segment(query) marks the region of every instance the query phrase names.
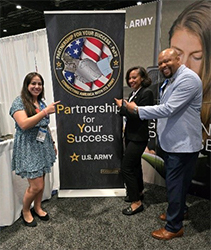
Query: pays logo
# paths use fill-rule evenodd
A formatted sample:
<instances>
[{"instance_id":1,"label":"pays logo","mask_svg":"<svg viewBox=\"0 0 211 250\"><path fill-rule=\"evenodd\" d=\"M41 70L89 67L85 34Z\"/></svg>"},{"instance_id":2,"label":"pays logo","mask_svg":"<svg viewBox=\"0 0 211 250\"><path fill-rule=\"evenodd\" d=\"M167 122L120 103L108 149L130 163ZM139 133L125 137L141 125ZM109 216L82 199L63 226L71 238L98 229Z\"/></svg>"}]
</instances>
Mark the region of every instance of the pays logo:
<instances>
[{"instance_id":1,"label":"pays logo","mask_svg":"<svg viewBox=\"0 0 211 250\"><path fill-rule=\"evenodd\" d=\"M103 95L112 89L118 80L121 68L121 60L119 50L113 40L107 34L95 29L79 29L71 32L61 39L54 52L53 63L54 73L57 80L64 90L73 95L80 98L95 98Z\"/></svg>"}]
</instances>

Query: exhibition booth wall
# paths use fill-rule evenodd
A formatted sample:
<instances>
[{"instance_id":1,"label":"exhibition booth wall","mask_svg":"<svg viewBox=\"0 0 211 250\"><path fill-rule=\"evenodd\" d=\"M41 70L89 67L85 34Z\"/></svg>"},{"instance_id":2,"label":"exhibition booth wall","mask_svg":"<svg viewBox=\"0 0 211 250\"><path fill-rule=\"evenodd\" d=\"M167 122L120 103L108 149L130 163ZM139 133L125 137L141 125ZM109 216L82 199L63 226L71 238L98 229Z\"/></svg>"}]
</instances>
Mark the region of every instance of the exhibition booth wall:
<instances>
[{"instance_id":1,"label":"exhibition booth wall","mask_svg":"<svg viewBox=\"0 0 211 250\"><path fill-rule=\"evenodd\" d=\"M20 93L25 75L30 72L37 71L43 76L45 83L45 93L46 103L50 103L54 101L52 77L48 42L46 29L43 29L14 36L6 37L0 39L0 117L0 136L3 136L15 133L14 121L9 115L9 110L13 101ZM140 65L149 69L152 67L156 68L157 62L157 56L160 50L169 46L168 36L168 32L173 22L185 7L189 5L192 1L161 1L132 7L126 9L125 22L124 59L124 73L129 68L136 65ZM1 206L1 211L6 211L7 206L15 208L6 222L5 219L8 215L4 213L0 222L0 226L12 224L18 217L20 213L21 202L19 197L17 205L17 192L22 195L23 187L18 190L17 185L19 181L10 170L12 151L13 139L6 141L0 142L0 156L1 180L0 184L1 194L1 199L6 201L4 209ZM150 155L146 153L142 160L143 166L144 181L147 182L165 186L165 174L162 157L158 155ZM198 164L202 171L196 170L195 177L195 187L192 192L195 194L208 197L208 191L210 188L210 163L206 157L202 157L204 162ZM58 158L52 170L53 175L48 178L47 193L44 197L46 199L50 198L52 190L59 190L59 163ZM150 133L152 141L156 146L156 125L155 121L151 121L150 126ZM53 135L57 144L56 122L55 115L51 115L50 126L53 131ZM9 182L10 200L5 198L5 191ZM129 92L123 78L121 83L124 87L124 96L127 97L126 92ZM158 79L152 83L158 84ZM12 197L16 201L11 201ZM210 148L207 150L210 154Z\"/></svg>"}]
</instances>

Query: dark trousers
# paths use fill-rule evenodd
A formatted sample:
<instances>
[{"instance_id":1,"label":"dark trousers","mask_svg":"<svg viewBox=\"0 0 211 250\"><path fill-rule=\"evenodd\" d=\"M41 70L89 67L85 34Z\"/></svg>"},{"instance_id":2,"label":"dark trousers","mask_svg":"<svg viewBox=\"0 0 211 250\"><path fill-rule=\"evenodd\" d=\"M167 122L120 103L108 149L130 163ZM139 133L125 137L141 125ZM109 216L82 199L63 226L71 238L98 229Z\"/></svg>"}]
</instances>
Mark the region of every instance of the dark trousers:
<instances>
[{"instance_id":1,"label":"dark trousers","mask_svg":"<svg viewBox=\"0 0 211 250\"><path fill-rule=\"evenodd\" d=\"M147 145L147 141L145 142L138 142L130 141L126 140L125 143L126 147L121 170L122 171L123 179L126 185L127 191L128 196L131 201L136 201L140 200L140 193L144 190L143 177L141 161L141 157Z\"/></svg>"},{"instance_id":2,"label":"dark trousers","mask_svg":"<svg viewBox=\"0 0 211 250\"><path fill-rule=\"evenodd\" d=\"M198 152L194 153L169 153L165 152L164 160L166 169L166 183L168 203L167 216L167 223L165 229L171 232L176 232L180 230L183 226L182 222L184 218L186 196L192 180L193 172L198 156Z\"/></svg>"}]
</instances>

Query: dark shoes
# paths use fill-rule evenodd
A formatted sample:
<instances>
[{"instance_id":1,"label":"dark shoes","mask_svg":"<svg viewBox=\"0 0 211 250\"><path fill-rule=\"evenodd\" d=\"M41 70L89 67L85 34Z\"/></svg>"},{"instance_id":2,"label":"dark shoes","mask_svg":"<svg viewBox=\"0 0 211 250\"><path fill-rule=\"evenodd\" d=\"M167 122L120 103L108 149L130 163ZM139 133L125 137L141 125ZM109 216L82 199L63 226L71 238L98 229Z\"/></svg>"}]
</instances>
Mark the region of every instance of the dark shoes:
<instances>
[{"instance_id":1,"label":"dark shoes","mask_svg":"<svg viewBox=\"0 0 211 250\"><path fill-rule=\"evenodd\" d=\"M36 216L40 219L44 221L48 221L50 219L48 214L44 215L46 216L41 216L36 213L33 207L31 210L32 214Z\"/></svg>"},{"instance_id":2,"label":"dark shoes","mask_svg":"<svg viewBox=\"0 0 211 250\"><path fill-rule=\"evenodd\" d=\"M160 215L160 219L164 221L166 221L166 213L164 213ZM188 218L188 212L184 213L184 220L187 220Z\"/></svg>"},{"instance_id":3,"label":"dark shoes","mask_svg":"<svg viewBox=\"0 0 211 250\"><path fill-rule=\"evenodd\" d=\"M144 209L143 205L140 205L137 209L133 210L132 209L130 205L128 208L122 210L122 213L125 215L133 215L137 213L142 212Z\"/></svg>"},{"instance_id":4,"label":"dark shoes","mask_svg":"<svg viewBox=\"0 0 211 250\"><path fill-rule=\"evenodd\" d=\"M132 202L129 198L128 194L126 197L125 195L124 201L127 202ZM144 194L140 195L140 200L143 201L144 199Z\"/></svg>"},{"instance_id":5,"label":"dark shoes","mask_svg":"<svg viewBox=\"0 0 211 250\"><path fill-rule=\"evenodd\" d=\"M184 232L183 228L181 228L178 232L174 233L166 230L165 228L161 228L161 229L155 231L151 233L152 237L153 237L160 240L170 240L176 237L179 237L183 236Z\"/></svg>"},{"instance_id":6,"label":"dark shoes","mask_svg":"<svg viewBox=\"0 0 211 250\"><path fill-rule=\"evenodd\" d=\"M25 225L25 226L32 227L36 227L37 225L37 223L35 219L33 218L32 222L28 222L24 219L23 212L21 209L21 216Z\"/></svg>"}]
</instances>

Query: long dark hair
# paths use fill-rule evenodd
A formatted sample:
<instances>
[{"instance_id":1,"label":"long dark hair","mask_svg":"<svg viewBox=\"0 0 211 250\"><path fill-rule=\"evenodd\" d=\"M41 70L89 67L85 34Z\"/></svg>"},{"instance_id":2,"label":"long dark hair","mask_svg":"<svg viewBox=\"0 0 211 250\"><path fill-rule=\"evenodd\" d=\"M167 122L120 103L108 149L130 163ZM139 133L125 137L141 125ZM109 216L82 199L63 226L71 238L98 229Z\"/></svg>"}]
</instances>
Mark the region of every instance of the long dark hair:
<instances>
[{"instance_id":1,"label":"long dark hair","mask_svg":"<svg viewBox=\"0 0 211 250\"><path fill-rule=\"evenodd\" d=\"M148 75L147 71L145 70L146 69L140 66L136 66L134 67L133 67L129 69L128 70L125 77L126 82L129 87L130 87L129 80L129 76L131 71L136 70L137 70L139 75L140 75L143 80L142 79L141 85L142 87L146 87L150 86L152 81L151 80Z\"/></svg>"},{"instance_id":2,"label":"long dark hair","mask_svg":"<svg viewBox=\"0 0 211 250\"><path fill-rule=\"evenodd\" d=\"M40 79L43 87L41 92L38 97L38 101L40 101L43 97L44 99L44 81L42 77L39 73L35 72L30 72L32 73L27 74L23 82L23 86L21 92L21 96L25 109L26 112L29 117L35 115L36 113L34 104L33 97L29 91L28 89L28 85L30 84L32 79L36 76L38 76Z\"/></svg>"},{"instance_id":3,"label":"long dark hair","mask_svg":"<svg viewBox=\"0 0 211 250\"><path fill-rule=\"evenodd\" d=\"M210 20L211 0L207 1L203 0L204 1L197 1L188 6L184 10L177 18L170 29L169 34L169 42L171 46L171 40L176 30L180 30L184 28L198 37L199 37L202 45L202 61L201 68L199 74L201 78L203 85L203 99L201 113L201 118L204 125L208 132L211 120L211 115L210 117L211 109L211 104L210 100L211 92L211 72L210 68L211 64L211 48L210 43L211 39L210 24ZM203 130L203 136L204 142L208 136L205 130Z\"/></svg>"}]
</instances>

